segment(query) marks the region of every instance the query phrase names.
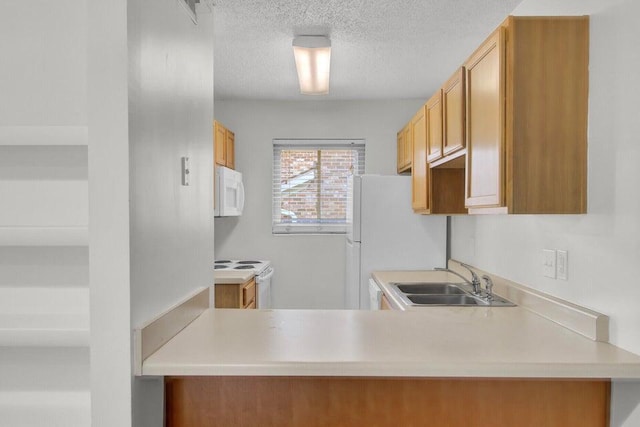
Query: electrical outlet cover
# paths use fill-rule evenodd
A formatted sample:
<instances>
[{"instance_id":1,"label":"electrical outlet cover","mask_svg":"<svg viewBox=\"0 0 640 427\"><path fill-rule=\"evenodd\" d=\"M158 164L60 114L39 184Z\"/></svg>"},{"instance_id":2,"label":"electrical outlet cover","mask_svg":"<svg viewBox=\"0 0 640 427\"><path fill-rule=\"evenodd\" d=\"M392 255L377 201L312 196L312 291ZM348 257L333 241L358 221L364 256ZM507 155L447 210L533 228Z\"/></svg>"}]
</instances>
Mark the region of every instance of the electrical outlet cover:
<instances>
[{"instance_id":1,"label":"electrical outlet cover","mask_svg":"<svg viewBox=\"0 0 640 427\"><path fill-rule=\"evenodd\" d=\"M568 280L568 251L564 250L558 250L556 259L557 273L557 278L563 280Z\"/></svg>"},{"instance_id":2,"label":"electrical outlet cover","mask_svg":"<svg viewBox=\"0 0 640 427\"><path fill-rule=\"evenodd\" d=\"M543 252L543 275L550 278L555 279L556 277L556 251L552 250L544 249Z\"/></svg>"}]
</instances>

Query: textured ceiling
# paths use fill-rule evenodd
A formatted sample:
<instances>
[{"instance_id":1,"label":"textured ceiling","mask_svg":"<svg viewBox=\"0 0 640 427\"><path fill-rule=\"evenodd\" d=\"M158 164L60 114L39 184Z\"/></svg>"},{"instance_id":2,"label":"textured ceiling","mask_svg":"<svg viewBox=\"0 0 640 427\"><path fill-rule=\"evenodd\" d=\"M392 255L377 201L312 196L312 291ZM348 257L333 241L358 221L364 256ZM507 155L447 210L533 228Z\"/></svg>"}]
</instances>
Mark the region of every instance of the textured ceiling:
<instances>
[{"instance_id":1,"label":"textured ceiling","mask_svg":"<svg viewBox=\"0 0 640 427\"><path fill-rule=\"evenodd\" d=\"M522 0L336 0L215 0L215 83L216 99L366 99L425 98L441 85L484 39ZM330 95L321 97L300 96L291 44L295 35L329 35L332 45Z\"/></svg>"}]
</instances>

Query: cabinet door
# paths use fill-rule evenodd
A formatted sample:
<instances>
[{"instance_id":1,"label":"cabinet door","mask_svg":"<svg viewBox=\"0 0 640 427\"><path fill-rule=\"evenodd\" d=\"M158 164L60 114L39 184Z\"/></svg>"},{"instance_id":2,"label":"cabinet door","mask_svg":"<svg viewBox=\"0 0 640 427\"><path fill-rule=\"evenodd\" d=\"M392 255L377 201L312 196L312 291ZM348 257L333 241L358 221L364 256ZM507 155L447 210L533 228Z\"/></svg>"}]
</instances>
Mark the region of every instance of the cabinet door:
<instances>
[{"instance_id":1,"label":"cabinet door","mask_svg":"<svg viewBox=\"0 0 640 427\"><path fill-rule=\"evenodd\" d=\"M216 121L214 123L214 141L215 163L222 166L226 166L225 154L226 144L226 128Z\"/></svg>"},{"instance_id":2,"label":"cabinet door","mask_svg":"<svg viewBox=\"0 0 640 427\"><path fill-rule=\"evenodd\" d=\"M227 129L226 134L226 146L225 150L226 162L226 167L233 169L235 169L235 147L234 143L235 141L235 137L234 133Z\"/></svg>"},{"instance_id":3,"label":"cabinet door","mask_svg":"<svg viewBox=\"0 0 640 427\"><path fill-rule=\"evenodd\" d=\"M504 29L499 27L469 59L465 65L466 73L466 96L467 142L465 194L467 207L495 207L504 206L504 190L505 134L505 102L504 98L505 86L504 74L505 56Z\"/></svg>"},{"instance_id":4,"label":"cabinet door","mask_svg":"<svg viewBox=\"0 0 640 427\"><path fill-rule=\"evenodd\" d=\"M439 89L438 92L432 96L426 104L427 148L427 161L434 161L442 157L442 93Z\"/></svg>"},{"instance_id":5,"label":"cabinet door","mask_svg":"<svg viewBox=\"0 0 640 427\"><path fill-rule=\"evenodd\" d=\"M465 147L465 143L464 139L465 133L465 103L464 70L462 66L445 84L443 88L443 155L445 156Z\"/></svg>"},{"instance_id":6,"label":"cabinet door","mask_svg":"<svg viewBox=\"0 0 640 427\"><path fill-rule=\"evenodd\" d=\"M423 106L414 117L411 123L413 142L412 179L412 207L415 212L424 213L428 213L429 206L428 183L428 167L426 155L426 147L427 143L426 128L425 106Z\"/></svg>"},{"instance_id":7,"label":"cabinet door","mask_svg":"<svg viewBox=\"0 0 640 427\"><path fill-rule=\"evenodd\" d=\"M403 138L404 144L404 159L403 163L404 165L404 169L407 170L412 167L413 155L413 147L412 128L411 123L408 123L404 129L404 134Z\"/></svg>"},{"instance_id":8,"label":"cabinet door","mask_svg":"<svg viewBox=\"0 0 640 427\"><path fill-rule=\"evenodd\" d=\"M240 306L244 308L251 308L250 306L253 302L255 309L256 293L256 286L255 277L249 281L249 282L242 286L241 301Z\"/></svg>"},{"instance_id":9,"label":"cabinet door","mask_svg":"<svg viewBox=\"0 0 640 427\"><path fill-rule=\"evenodd\" d=\"M405 156L404 149L405 151L404 138L404 129L397 133L397 172L400 173L403 171Z\"/></svg>"}]
</instances>

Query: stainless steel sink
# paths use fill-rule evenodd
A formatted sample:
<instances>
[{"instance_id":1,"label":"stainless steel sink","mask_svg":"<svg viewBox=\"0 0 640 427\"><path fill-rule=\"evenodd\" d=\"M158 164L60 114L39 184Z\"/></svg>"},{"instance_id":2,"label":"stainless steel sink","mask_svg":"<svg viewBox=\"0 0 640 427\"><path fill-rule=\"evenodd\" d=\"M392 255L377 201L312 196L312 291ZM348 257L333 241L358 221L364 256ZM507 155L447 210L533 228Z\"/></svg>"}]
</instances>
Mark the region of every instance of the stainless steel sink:
<instances>
[{"instance_id":1,"label":"stainless steel sink","mask_svg":"<svg viewBox=\"0 0 640 427\"><path fill-rule=\"evenodd\" d=\"M394 285L402 292L406 294L417 294L440 295L462 295L466 292L457 285L449 283L394 283Z\"/></svg>"},{"instance_id":2,"label":"stainless steel sink","mask_svg":"<svg viewBox=\"0 0 640 427\"><path fill-rule=\"evenodd\" d=\"M482 291L480 295L474 294L470 285L463 283L435 282L424 282L414 283L390 282L391 289L399 298L403 303L409 306L468 306L503 307L514 306L516 305L499 296L493 294L491 299L487 298L486 292Z\"/></svg>"},{"instance_id":3,"label":"stainless steel sink","mask_svg":"<svg viewBox=\"0 0 640 427\"><path fill-rule=\"evenodd\" d=\"M468 295L407 295L407 299L417 305L442 305L469 306L486 305L488 303L479 299Z\"/></svg>"}]
</instances>

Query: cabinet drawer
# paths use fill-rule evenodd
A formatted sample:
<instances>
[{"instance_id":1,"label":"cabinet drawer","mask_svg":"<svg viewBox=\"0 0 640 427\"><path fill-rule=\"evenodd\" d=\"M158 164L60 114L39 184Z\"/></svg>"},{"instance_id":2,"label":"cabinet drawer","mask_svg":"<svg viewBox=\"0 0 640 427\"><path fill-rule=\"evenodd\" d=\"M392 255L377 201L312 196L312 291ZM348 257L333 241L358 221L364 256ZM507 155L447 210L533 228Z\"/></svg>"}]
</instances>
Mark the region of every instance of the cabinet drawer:
<instances>
[{"instance_id":1,"label":"cabinet drawer","mask_svg":"<svg viewBox=\"0 0 640 427\"><path fill-rule=\"evenodd\" d=\"M393 309L386 296L383 294L381 298L381 303L380 310L391 310Z\"/></svg>"},{"instance_id":2,"label":"cabinet drawer","mask_svg":"<svg viewBox=\"0 0 640 427\"><path fill-rule=\"evenodd\" d=\"M255 309L256 290L256 286L255 279L252 279L250 282L243 286L242 291L242 303L243 307L247 308L253 302Z\"/></svg>"}]
</instances>

